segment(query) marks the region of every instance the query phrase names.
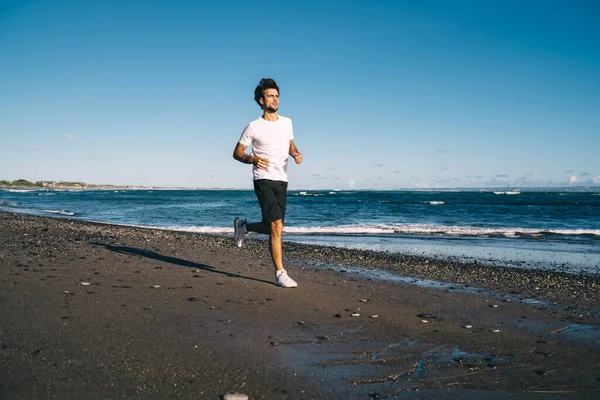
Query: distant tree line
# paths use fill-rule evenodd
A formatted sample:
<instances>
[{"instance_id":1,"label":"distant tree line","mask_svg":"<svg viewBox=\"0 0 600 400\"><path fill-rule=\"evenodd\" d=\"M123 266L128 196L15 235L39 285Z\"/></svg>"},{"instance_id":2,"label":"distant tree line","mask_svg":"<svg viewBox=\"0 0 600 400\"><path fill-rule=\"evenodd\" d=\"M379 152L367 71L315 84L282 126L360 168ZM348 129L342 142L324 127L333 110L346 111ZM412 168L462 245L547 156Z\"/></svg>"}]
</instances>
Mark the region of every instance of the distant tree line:
<instances>
[{"instance_id":1,"label":"distant tree line","mask_svg":"<svg viewBox=\"0 0 600 400\"><path fill-rule=\"evenodd\" d=\"M19 180L10 181L2 180L0 181L0 185L4 186L8 186L31 187L43 187L43 186L41 182L31 182L27 180L23 179L17 179Z\"/></svg>"},{"instance_id":2,"label":"distant tree line","mask_svg":"<svg viewBox=\"0 0 600 400\"><path fill-rule=\"evenodd\" d=\"M50 187L54 186L75 187L84 187L89 186L85 183L81 182L67 182L41 181L33 182L23 179L13 180L15 181L0 180L0 187L18 187L39 188Z\"/></svg>"}]
</instances>

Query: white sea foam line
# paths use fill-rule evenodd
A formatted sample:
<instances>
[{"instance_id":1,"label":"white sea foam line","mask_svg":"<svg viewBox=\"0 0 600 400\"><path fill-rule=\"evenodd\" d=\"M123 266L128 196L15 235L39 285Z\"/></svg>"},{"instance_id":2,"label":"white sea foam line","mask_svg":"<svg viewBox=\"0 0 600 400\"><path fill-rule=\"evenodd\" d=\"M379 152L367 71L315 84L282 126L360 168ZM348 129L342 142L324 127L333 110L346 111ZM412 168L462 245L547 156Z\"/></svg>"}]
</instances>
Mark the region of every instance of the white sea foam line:
<instances>
[{"instance_id":1,"label":"white sea foam line","mask_svg":"<svg viewBox=\"0 0 600 400\"><path fill-rule=\"evenodd\" d=\"M76 213L72 212L61 210L39 210L42 212L57 214L70 216L74 216L75 214Z\"/></svg>"},{"instance_id":2,"label":"white sea foam line","mask_svg":"<svg viewBox=\"0 0 600 400\"><path fill-rule=\"evenodd\" d=\"M195 226L189 227L173 226L165 227L155 226L151 228L157 229L188 232L199 233L221 234L228 233L233 233L233 228L222 227L208 226Z\"/></svg>"},{"instance_id":3,"label":"white sea foam line","mask_svg":"<svg viewBox=\"0 0 600 400\"><path fill-rule=\"evenodd\" d=\"M582 235L584 234L600 236L600 230L556 230L552 229L546 230L535 229L505 228L487 228L465 227L422 225L417 224L413 225L349 225L325 227L285 227L283 232L299 234L408 234L443 234L453 236L492 235L501 235L511 237L515 237L521 234L540 235L548 233L568 235Z\"/></svg>"},{"instance_id":4,"label":"white sea foam line","mask_svg":"<svg viewBox=\"0 0 600 400\"><path fill-rule=\"evenodd\" d=\"M284 232L290 234L354 234L358 235L363 234L369 234L373 235L384 234L392 235L395 234L421 234L425 235L438 234L453 236L471 236L494 235L502 235L508 237L516 237L520 234L541 235L547 233L570 235L593 235L600 236L600 230L546 230L524 229L492 229L465 227L433 226L407 225L392 225L388 226L384 225L379 226L375 225L342 225L344 226L321 227L285 227ZM228 234L233 233L233 228L226 227L206 226L194 226L190 227L174 226L162 227L156 226L155 229L200 233L221 234Z\"/></svg>"}]
</instances>

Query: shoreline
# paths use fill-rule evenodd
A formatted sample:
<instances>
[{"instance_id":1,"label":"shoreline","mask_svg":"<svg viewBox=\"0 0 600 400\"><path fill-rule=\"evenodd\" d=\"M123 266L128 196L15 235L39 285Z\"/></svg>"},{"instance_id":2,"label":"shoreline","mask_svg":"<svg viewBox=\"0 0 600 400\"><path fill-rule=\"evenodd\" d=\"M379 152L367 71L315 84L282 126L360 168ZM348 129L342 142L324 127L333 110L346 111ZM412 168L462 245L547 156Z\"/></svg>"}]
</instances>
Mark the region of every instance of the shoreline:
<instances>
[{"instance_id":1,"label":"shoreline","mask_svg":"<svg viewBox=\"0 0 600 400\"><path fill-rule=\"evenodd\" d=\"M327 202L355 205L354 201L362 202L368 200L369 206L359 207L375 214L369 219L353 221L333 215L324 222L309 216L301 220L290 220L284 231L286 241L291 242L427 256L438 259L528 269L552 270L600 277L600 253L597 248L600 232L590 219L566 219L560 224L564 216L559 212L554 226L536 220L535 215L541 211L535 207L531 218L527 217L522 224L512 216L501 222L489 219L496 207L487 207L498 202L510 204L516 216L523 211L517 204L545 204L550 201L572 206L580 197L564 197L559 194L546 193L513 197L513 200L504 200L500 197L484 193L482 200L486 205L484 215L487 222L477 222L479 195L464 192L441 198L437 195L423 194L395 194L389 196L403 198L400 204L410 204L424 214L422 223L409 223L414 216L396 221L392 211L396 206L394 201L388 206L388 196L375 193L345 194L341 197L329 196ZM106 195L94 194L67 194L38 198L38 193L5 195L5 204L0 199L0 211L21 212L43 216L72 217L91 221L220 235L226 235L232 231L230 218L225 216L232 208L224 207L225 203L213 202L217 197L240 205L250 200L251 192L245 194L226 191L216 196L208 191L188 191L178 194L145 194L133 197L120 193ZM305 211L294 213L301 216L314 200L292 193L296 206ZM187 205L199 203L192 208L207 208L195 215L187 207L175 209L173 213L165 211L184 198ZM455 215L444 224L443 218L438 222L427 223L429 211L436 215L449 213ZM595 208L598 197L585 194L581 200ZM447 200L448 206L429 206L432 200ZM110 208L126 198L128 202L114 211ZM146 202L146 212L138 213L135 208ZM386 216L378 220L380 209ZM102 204L107 198L111 198L109 204ZM346 197L354 199L347 204ZM247 215L252 220L256 215Z\"/></svg>"},{"instance_id":2,"label":"shoreline","mask_svg":"<svg viewBox=\"0 0 600 400\"><path fill-rule=\"evenodd\" d=\"M488 265L484 262L465 262L456 257L435 257L370 250L355 249L316 244L306 244L286 241L284 233L284 261L295 265L312 264L317 269L359 269L369 272L381 270L399 277L410 278L453 284L455 288L479 289L501 294L507 294L525 299L535 299L556 305L561 304L600 316L600 276L587 274L569 273L550 269L546 270ZM25 213L0 211L0 217L3 213L52 221L56 219L84 225L155 231L201 238L212 240L220 247L228 248L232 235L181 231L157 227L150 227L66 218L59 216L36 215ZM255 234L247 236L245 250L255 255L265 247L266 236ZM266 262L270 263L267 257Z\"/></svg>"},{"instance_id":3,"label":"shoreline","mask_svg":"<svg viewBox=\"0 0 600 400\"><path fill-rule=\"evenodd\" d=\"M286 243L284 238L284 254L288 272L300 284L296 290L275 287L266 241L249 237L243 249L234 247L231 237L105 224L77 220L0 212L0 322L0 364L7 366L0 380L0 397L15 399L44 398L164 398L215 399L232 390L257 398L300 399L439 398L593 398L600 393L600 287L598 278L484 266L422 257ZM446 283L460 290L411 285L411 279L428 279ZM354 272L353 268L407 278L404 283ZM541 299L549 304L523 303L509 299ZM486 289L501 295L488 297Z\"/></svg>"}]
</instances>

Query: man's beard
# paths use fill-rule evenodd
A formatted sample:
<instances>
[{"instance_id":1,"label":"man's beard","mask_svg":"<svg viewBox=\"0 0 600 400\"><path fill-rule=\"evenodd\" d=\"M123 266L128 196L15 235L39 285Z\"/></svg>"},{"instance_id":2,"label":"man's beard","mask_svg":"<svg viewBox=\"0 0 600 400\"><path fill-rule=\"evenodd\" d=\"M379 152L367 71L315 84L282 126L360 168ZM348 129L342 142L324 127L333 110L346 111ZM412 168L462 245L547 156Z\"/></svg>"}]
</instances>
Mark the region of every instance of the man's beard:
<instances>
[{"instance_id":1,"label":"man's beard","mask_svg":"<svg viewBox=\"0 0 600 400\"><path fill-rule=\"evenodd\" d=\"M278 111L278 107L267 106L266 105L264 109L266 112L273 113L274 113Z\"/></svg>"}]
</instances>

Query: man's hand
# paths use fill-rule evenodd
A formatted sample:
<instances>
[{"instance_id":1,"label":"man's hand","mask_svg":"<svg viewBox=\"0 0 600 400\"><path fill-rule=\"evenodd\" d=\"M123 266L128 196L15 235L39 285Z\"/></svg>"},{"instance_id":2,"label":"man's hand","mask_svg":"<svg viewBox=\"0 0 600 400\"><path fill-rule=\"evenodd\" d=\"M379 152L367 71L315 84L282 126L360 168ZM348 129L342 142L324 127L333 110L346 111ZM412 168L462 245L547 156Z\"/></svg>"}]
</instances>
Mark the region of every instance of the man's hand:
<instances>
[{"instance_id":1,"label":"man's hand","mask_svg":"<svg viewBox=\"0 0 600 400\"><path fill-rule=\"evenodd\" d=\"M254 157L253 161L252 159L254 165L258 168L263 170L267 170L270 164L269 165L269 160L265 158L255 157Z\"/></svg>"},{"instance_id":2,"label":"man's hand","mask_svg":"<svg viewBox=\"0 0 600 400\"><path fill-rule=\"evenodd\" d=\"M296 164L301 164L303 160L303 157L301 153L299 152L295 152L297 153L292 154L292 158L293 157Z\"/></svg>"}]
</instances>

